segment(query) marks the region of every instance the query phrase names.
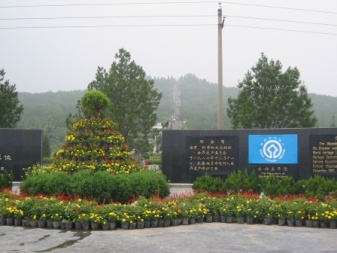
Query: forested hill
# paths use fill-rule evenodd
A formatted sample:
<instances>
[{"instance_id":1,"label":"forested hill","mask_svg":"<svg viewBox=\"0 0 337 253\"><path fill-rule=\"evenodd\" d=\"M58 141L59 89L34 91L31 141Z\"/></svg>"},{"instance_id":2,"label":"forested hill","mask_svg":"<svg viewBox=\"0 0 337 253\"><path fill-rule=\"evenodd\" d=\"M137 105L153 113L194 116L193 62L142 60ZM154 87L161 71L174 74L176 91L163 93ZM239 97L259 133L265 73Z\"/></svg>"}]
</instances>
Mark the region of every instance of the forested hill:
<instances>
[{"instance_id":1,"label":"forested hill","mask_svg":"<svg viewBox=\"0 0 337 253\"><path fill-rule=\"evenodd\" d=\"M65 121L69 113L76 113L76 103L86 91L60 91L58 92L34 93L19 93L18 97L24 108L24 110L20 121L17 125L17 128L32 129L42 129L48 132L48 136L50 137L51 147L53 151L60 148L64 140L67 130Z\"/></svg>"},{"instance_id":2,"label":"forested hill","mask_svg":"<svg viewBox=\"0 0 337 253\"><path fill-rule=\"evenodd\" d=\"M216 129L217 125L217 85L209 83L205 80L199 79L192 74L188 74L178 80L171 78L154 78L155 84L155 88L164 94L157 112L158 121L164 122L170 120L173 113L173 93L175 82L180 88L180 98L181 102L180 111L180 119L186 122L185 128L201 130L206 129ZM34 93L19 93L19 100L23 104L24 110L21 120L16 127L19 128L44 129L51 136L52 150L58 149L62 145L67 130L65 124L65 120L69 113L76 113L76 102L81 98L85 91L62 91L58 92ZM316 116L318 119L317 127L330 127L337 122L334 121L337 116L337 98L328 96L313 94L308 94L312 99ZM228 97L236 97L239 91L237 88L228 88L224 87L224 102L226 108ZM229 129L230 125L226 113L226 109L224 109L225 117L225 128Z\"/></svg>"},{"instance_id":3,"label":"forested hill","mask_svg":"<svg viewBox=\"0 0 337 253\"><path fill-rule=\"evenodd\" d=\"M317 127L336 127L337 125L337 97L328 96L324 95L312 94L309 93L309 97L312 99L314 111L316 116L318 120Z\"/></svg>"}]
</instances>

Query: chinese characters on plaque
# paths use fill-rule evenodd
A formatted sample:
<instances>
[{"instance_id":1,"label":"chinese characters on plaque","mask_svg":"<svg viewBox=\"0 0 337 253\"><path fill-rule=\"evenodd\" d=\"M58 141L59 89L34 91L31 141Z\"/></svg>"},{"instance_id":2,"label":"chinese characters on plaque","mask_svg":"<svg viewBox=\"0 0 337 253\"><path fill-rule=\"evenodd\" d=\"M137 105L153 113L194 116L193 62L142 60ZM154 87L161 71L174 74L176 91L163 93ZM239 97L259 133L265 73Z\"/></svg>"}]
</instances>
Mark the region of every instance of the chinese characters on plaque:
<instances>
[{"instance_id":1,"label":"chinese characters on plaque","mask_svg":"<svg viewBox=\"0 0 337 253\"><path fill-rule=\"evenodd\" d=\"M4 167L3 162L6 161L10 161L12 160L10 155L4 155L0 154L0 171L4 171L5 168Z\"/></svg>"},{"instance_id":2,"label":"chinese characters on plaque","mask_svg":"<svg viewBox=\"0 0 337 253\"><path fill-rule=\"evenodd\" d=\"M257 175L264 177L273 175L271 176L280 177L289 176L289 166L283 166L278 165L274 166L273 165L269 166L265 166L265 165L263 166L258 166L255 170L257 173Z\"/></svg>"},{"instance_id":3,"label":"chinese characters on plaque","mask_svg":"<svg viewBox=\"0 0 337 253\"><path fill-rule=\"evenodd\" d=\"M337 174L337 135L327 134L329 135L310 135L310 157L311 167L313 175L317 175L336 176Z\"/></svg>"},{"instance_id":4,"label":"chinese characters on plaque","mask_svg":"<svg viewBox=\"0 0 337 253\"><path fill-rule=\"evenodd\" d=\"M190 172L195 173L201 173L212 172L215 174L224 175L228 174L228 170L233 171L238 165L238 136L214 137L208 137L187 137L187 141L188 167Z\"/></svg>"}]
</instances>

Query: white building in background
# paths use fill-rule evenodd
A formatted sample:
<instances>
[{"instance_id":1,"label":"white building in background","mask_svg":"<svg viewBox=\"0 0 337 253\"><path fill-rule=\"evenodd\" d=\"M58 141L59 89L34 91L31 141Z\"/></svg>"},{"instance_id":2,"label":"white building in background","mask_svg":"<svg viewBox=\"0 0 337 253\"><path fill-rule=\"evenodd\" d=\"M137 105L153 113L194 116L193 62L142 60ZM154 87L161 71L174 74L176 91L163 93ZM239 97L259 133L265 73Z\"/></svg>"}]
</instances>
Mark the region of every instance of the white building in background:
<instances>
[{"instance_id":1,"label":"white building in background","mask_svg":"<svg viewBox=\"0 0 337 253\"><path fill-rule=\"evenodd\" d=\"M152 127L152 129L160 131L163 129L162 123L161 122L157 122L157 124Z\"/></svg>"}]
</instances>

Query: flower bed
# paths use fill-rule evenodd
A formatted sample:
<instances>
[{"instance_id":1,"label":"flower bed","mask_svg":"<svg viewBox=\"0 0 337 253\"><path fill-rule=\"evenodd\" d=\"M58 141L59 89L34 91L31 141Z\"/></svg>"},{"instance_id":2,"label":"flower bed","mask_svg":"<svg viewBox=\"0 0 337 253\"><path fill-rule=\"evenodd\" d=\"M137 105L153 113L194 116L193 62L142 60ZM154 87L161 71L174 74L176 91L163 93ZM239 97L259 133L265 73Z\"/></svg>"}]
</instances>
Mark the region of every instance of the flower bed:
<instances>
[{"instance_id":1,"label":"flower bed","mask_svg":"<svg viewBox=\"0 0 337 253\"><path fill-rule=\"evenodd\" d=\"M318 223L320 227L336 228L337 212L337 201L332 198L326 198L323 202L315 199L309 199L302 196L280 197L273 198L263 197L254 194L212 195L204 193L172 197L163 199L157 198L148 199L140 198L131 204L123 204L113 203L105 205L83 199L76 199L70 200L63 196L57 197L46 197L40 196L32 197L12 194L9 190L0 194L0 225L21 225L28 226L42 220L45 224L52 223L69 224L68 229L75 228L75 224L91 224L91 229L107 229L122 228L126 229L186 224L191 224L206 221L206 217L214 217L207 222L215 222L214 216L221 216L221 222L256 223L266 224L265 219L277 221L291 220L298 220L298 224L313 226L314 222ZM77 229L85 229L84 225L80 228L76 226ZM287 223L278 222L281 226ZM14 223L14 219L22 221Z\"/></svg>"}]
</instances>

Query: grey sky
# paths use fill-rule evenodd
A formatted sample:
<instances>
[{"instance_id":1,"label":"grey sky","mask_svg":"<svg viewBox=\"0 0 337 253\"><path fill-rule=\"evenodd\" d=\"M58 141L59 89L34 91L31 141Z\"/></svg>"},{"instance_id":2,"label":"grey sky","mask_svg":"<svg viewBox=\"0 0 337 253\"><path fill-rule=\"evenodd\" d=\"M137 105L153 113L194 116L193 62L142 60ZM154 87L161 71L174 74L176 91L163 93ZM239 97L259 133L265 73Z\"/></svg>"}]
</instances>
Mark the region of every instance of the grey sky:
<instances>
[{"instance_id":1,"label":"grey sky","mask_svg":"<svg viewBox=\"0 0 337 253\"><path fill-rule=\"evenodd\" d=\"M16 84L18 91L37 92L86 89L88 83L93 80L98 66L108 68L114 60L114 56L120 48L124 48L131 53L132 59L142 66L148 75L154 77L171 77L178 78L188 73L211 82L217 83L217 17L218 1L194 1L190 0L178 1L129 0L125 1L111 0L46 1L38 0L2 0L0 4L0 67L5 69L7 79ZM331 0L235 0L222 2L223 14L226 18L223 34L223 55L224 87L235 87L245 74L257 61L263 51L269 59L281 60L284 68L297 67L309 92L313 93L337 96L336 82L337 78L337 1ZM39 5L98 4L107 3L111 5L93 5L16 8L2 8L6 6ZM87 17L101 17L110 16L106 18L4 20L16 18ZM23 29L22 27L48 27L50 26L68 26L57 28ZM267 20L260 20L256 18L304 22L307 23L286 22ZM69 26L96 26L91 28L70 28ZM281 31L275 29L295 30L302 32ZM21 27L17 29L3 29L11 27ZM99 27L106 25L113 27ZM270 28L260 29L252 27ZM317 33L304 33L306 31Z\"/></svg>"}]
</instances>

